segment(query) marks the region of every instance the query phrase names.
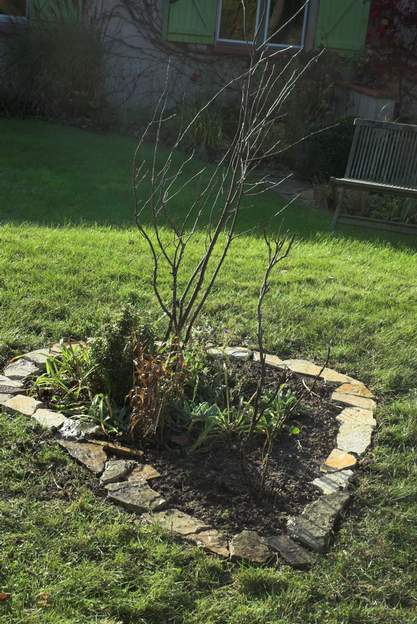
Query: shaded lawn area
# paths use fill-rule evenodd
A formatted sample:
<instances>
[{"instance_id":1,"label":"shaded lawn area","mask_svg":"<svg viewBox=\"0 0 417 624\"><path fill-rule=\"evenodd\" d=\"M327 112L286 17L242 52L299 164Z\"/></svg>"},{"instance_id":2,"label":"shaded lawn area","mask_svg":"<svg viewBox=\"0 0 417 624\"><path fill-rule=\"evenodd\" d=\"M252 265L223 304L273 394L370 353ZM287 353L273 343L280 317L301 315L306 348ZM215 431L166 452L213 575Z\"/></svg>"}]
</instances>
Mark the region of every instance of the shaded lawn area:
<instances>
[{"instance_id":1,"label":"shaded lawn area","mask_svg":"<svg viewBox=\"0 0 417 624\"><path fill-rule=\"evenodd\" d=\"M364 462L361 481L348 517L329 557L319 557L313 570L305 575L284 567L265 570L219 562L135 522L134 518L107 505L89 491L89 477L25 419L0 416L0 590L12 592L12 600L0 604L0 623L81 624L157 624L172 622L180 624L366 624L417 623L417 470L415 450L417 443L417 398L413 392L417 371L417 258L412 240L353 231L331 238L329 216L297 205L286 213L286 226L297 233L298 244L274 281L266 312L267 348L282 354L323 360L331 343L331 364L368 382L381 399L378 436L371 463ZM153 320L159 314L150 287L148 258L131 223L129 170L134 141L127 138L94 134L43 122L0 120L0 357L5 358L26 348L40 346L66 335L81 337L94 334L107 316L128 301L136 303ZM266 252L254 234L238 238L202 320L214 328L228 328L236 340L254 340L256 296ZM279 208L279 196L270 193L246 211L244 228ZM182 210L191 195L179 197L178 210Z\"/></svg>"}]
</instances>

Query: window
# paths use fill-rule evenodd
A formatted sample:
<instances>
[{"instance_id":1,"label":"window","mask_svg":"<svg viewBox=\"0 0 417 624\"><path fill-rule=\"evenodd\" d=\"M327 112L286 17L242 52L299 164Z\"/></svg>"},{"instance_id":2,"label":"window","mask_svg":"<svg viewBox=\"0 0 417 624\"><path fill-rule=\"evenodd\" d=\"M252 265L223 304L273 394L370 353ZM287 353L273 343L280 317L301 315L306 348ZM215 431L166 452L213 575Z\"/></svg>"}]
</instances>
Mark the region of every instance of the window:
<instances>
[{"instance_id":1,"label":"window","mask_svg":"<svg viewBox=\"0 0 417 624\"><path fill-rule=\"evenodd\" d=\"M0 0L0 20L3 18L27 18L27 0Z\"/></svg>"},{"instance_id":2,"label":"window","mask_svg":"<svg viewBox=\"0 0 417 624\"><path fill-rule=\"evenodd\" d=\"M249 41L253 41L255 34L258 21L258 4L257 0L250 0L245 3L245 12L241 0L221 0L221 5L219 29L218 38L227 41L237 41L242 42Z\"/></svg>"},{"instance_id":3,"label":"window","mask_svg":"<svg viewBox=\"0 0 417 624\"><path fill-rule=\"evenodd\" d=\"M296 47L303 47L307 16L307 8L305 0L246 0L244 12L241 0L220 0L219 20L217 32L218 40L231 43L237 43L252 42L255 36L261 41L267 41L269 45L285 47L289 45Z\"/></svg>"}]
</instances>

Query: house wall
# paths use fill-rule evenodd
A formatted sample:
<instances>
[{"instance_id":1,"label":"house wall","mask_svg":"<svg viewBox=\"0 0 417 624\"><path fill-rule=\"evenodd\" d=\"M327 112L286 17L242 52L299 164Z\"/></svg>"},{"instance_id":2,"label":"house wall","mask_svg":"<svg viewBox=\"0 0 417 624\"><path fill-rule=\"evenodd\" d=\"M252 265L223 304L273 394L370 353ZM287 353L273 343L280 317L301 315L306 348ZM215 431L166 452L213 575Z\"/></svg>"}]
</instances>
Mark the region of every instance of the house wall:
<instances>
[{"instance_id":1,"label":"house wall","mask_svg":"<svg viewBox=\"0 0 417 624\"><path fill-rule=\"evenodd\" d=\"M155 104L160 97L168 77L169 85L169 105L183 99L196 98L213 93L241 71L244 65L243 58L214 54L212 46L187 47L182 44L163 43L161 38L161 45L155 46L143 35L117 0L105 0L103 7L106 12L111 14L107 35L109 47L107 80L111 101L122 110L144 109ZM190 52L188 56L186 50Z\"/></svg>"}]
</instances>

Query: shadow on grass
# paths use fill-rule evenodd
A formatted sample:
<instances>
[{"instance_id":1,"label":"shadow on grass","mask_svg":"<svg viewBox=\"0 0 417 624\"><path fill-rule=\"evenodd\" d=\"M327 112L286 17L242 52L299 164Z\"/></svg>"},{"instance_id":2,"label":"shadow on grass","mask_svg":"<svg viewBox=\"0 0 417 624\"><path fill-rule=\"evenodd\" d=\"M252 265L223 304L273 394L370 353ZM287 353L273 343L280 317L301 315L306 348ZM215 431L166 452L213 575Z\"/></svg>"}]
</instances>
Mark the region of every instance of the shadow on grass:
<instances>
[{"instance_id":1,"label":"shadow on grass","mask_svg":"<svg viewBox=\"0 0 417 624\"><path fill-rule=\"evenodd\" d=\"M0 154L0 223L29 224L57 227L72 225L88 226L93 225L111 226L115 228L131 228L134 224L131 179L131 162L136 143L135 139L114 134L99 134L53 123L35 120L0 119L0 132L3 139ZM331 214L300 203L295 203L288 207L282 217L271 218L285 203L277 193L271 192L254 198L244 206L240 219L239 230L258 236L264 227L271 233L282 228L295 234L298 239L306 240L331 233ZM401 236L383 232L347 228L340 231L336 236L350 239L386 243L396 247L417 247L417 242L413 236ZM184 190L174 201L172 208L179 221L194 198L195 188ZM205 165L193 160L192 172ZM145 146L146 155L151 158L152 146ZM214 166L207 165L209 171Z\"/></svg>"}]
</instances>

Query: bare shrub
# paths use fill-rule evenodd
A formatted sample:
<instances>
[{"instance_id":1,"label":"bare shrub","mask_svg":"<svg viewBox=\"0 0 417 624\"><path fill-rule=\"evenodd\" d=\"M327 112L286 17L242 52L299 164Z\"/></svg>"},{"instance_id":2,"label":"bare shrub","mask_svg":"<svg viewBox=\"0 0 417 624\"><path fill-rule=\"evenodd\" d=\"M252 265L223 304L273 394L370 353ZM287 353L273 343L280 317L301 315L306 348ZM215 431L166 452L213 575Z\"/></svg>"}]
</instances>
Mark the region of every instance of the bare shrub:
<instances>
[{"instance_id":1,"label":"bare shrub","mask_svg":"<svg viewBox=\"0 0 417 624\"><path fill-rule=\"evenodd\" d=\"M135 203L135 218L138 229L149 250L152 266L152 285L158 302L167 320L166 339L172 338L177 345L189 342L193 326L208 298L234 241L240 233L240 217L243 208L254 210L251 198L279 185L269 181L267 177L256 178L256 170L263 161L288 149L280 137L271 143L268 136L279 118L285 117L286 105L300 81L321 54L314 56L303 65L298 63L298 54L291 55L287 63L280 68L273 62L276 57L289 50L271 52L264 46L254 45L247 69L224 86L197 111L189 123L179 131L172 150L167 153L162 151L160 138L164 125L173 118L168 109L169 73L168 69L165 87L154 113L139 142L134 159L132 179ZM186 168L193 167L194 151L179 162L177 151L194 131L209 108L232 87L239 87L240 103L235 135L216 166L195 167L191 175L186 175ZM182 215L175 208L178 195L187 187L195 188L194 199ZM142 155L142 146L150 135L154 142L152 159L148 160ZM189 243L199 235L201 242L201 252L196 260ZM167 271L170 281L167 295L162 283Z\"/></svg>"}]
</instances>

